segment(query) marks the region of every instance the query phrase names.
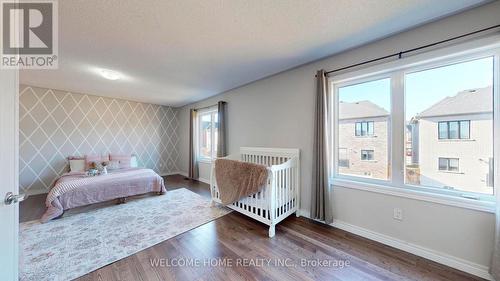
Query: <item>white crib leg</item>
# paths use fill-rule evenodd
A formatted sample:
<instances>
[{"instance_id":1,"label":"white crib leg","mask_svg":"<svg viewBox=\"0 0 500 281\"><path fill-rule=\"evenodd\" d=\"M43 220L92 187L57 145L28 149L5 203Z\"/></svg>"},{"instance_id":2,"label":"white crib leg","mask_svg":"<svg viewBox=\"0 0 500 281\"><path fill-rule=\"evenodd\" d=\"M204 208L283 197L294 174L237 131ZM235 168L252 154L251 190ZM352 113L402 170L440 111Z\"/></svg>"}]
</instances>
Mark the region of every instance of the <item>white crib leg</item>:
<instances>
[{"instance_id":1,"label":"white crib leg","mask_svg":"<svg viewBox=\"0 0 500 281\"><path fill-rule=\"evenodd\" d=\"M300 217L299 211L298 209L295 213L295 214L297 218Z\"/></svg>"},{"instance_id":2,"label":"white crib leg","mask_svg":"<svg viewBox=\"0 0 500 281\"><path fill-rule=\"evenodd\" d=\"M213 200L211 200L210 207L215 207L216 206L216 202Z\"/></svg>"},{"instance_id":3,"label":"white crib leg","mask_svg":"<svg viewBox=\"0 0 500 281\"><path fill-rule=\"evenodd\" d=\"M275 225L271 225L269 228L269 237L271 238L275 236Z\"/></svg>"}]
</instances>

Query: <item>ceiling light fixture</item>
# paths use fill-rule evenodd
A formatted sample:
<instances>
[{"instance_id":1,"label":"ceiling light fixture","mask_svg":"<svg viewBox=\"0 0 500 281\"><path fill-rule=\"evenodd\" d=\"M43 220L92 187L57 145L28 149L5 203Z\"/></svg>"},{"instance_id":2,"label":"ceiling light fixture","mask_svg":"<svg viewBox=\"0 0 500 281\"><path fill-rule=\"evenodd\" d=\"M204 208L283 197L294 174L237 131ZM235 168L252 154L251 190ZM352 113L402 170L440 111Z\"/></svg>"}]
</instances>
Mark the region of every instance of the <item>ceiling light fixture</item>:
<instances>
[{"instance_id":1,"label":"ceiling light fixture","mask_svg":"<svg viewBox=\"0 0 500 281\"><path fill-rule=\"evenodd\" d=\"M112 80L117 80L121 78L121 76L118 72L106 69L101 69L100 72L101 76L102 76L107 79Z\"/></svg>"}]
</instances>

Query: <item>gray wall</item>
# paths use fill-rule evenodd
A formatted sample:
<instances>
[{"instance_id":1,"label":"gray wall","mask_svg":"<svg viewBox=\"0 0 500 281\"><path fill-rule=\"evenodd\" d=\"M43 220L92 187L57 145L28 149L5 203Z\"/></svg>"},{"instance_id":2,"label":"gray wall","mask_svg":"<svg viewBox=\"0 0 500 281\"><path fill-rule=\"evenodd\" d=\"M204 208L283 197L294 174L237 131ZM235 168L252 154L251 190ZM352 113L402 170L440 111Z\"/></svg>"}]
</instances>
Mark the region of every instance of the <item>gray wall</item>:
<instances>
[{"instance_id":1,"label":"gray wall","mask_svg":"<svg viewBox=\"0 0 500 281\"><path fill-rule=\"evenodd\" d=\"M183 107L179 112L180 127L179 158L178 166L181 172L188 172L188 150L189 108L200 107L213 104L220 99L228 102L228 148L230 153L236 153L241 146L287 147L301 149L302 185L302 210L309 211L311 197L310 193L315 82L314 74L317 69L332 69L443 39L500 23L500 2L496 2L393 36L389 38L263 79L200 102ZM464 260L468 263L488 267L493 242L494 220L493 214L489 213L353 189L337 187L334 193L335 218L349 224L388 236ZM403 208L405 219L401 222L392 219L392 212L395 207ZM203 172L200 177L208 179L209 175ZM202 171L209 171L204 166Z\"/></svg>"},{"instance_id":2,"label":"gray wall","mask_svg":"<svg viewBox=\"0 0 500 281\"><path fill-rule=\"evenodd\" d=\"M20 187L24 192L33 193L47 192L56 178L68 171L67 156L93 154L105 155L109 153L137 154L139 165L153 169L161 174L165 174L177 171L178 153L177 147L178 139L176 132L178 126L177 111L170 107L122 100L36 87L20 85L20 117Z\"/></svg>"}]
</instances>

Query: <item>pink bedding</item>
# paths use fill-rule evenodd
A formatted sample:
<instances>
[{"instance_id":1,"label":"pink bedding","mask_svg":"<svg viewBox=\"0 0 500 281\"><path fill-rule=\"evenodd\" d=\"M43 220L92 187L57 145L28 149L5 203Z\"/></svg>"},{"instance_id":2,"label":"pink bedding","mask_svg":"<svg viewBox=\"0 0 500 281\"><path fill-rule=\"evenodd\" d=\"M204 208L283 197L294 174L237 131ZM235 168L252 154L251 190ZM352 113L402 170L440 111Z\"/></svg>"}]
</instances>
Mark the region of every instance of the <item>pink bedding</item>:
<instances>
[{"instance_id":1,"label":"pink bedding","mask_svg":"<svg viewBox=\"0 0 500 281\"><path fill-rule=\"evenodd\" d=\"M138 168L131 168L117 170L105 175L93 177L88 177L83 173L79 172L67 173L60 177L55 183L53 187L48 194L45 202L47 209L41 219L42 223L61 216L65 210L77 207L106 201L114 199L153 192L165 193L166 191L163 178L150 169Z\"/></svg>"}]
</instances>

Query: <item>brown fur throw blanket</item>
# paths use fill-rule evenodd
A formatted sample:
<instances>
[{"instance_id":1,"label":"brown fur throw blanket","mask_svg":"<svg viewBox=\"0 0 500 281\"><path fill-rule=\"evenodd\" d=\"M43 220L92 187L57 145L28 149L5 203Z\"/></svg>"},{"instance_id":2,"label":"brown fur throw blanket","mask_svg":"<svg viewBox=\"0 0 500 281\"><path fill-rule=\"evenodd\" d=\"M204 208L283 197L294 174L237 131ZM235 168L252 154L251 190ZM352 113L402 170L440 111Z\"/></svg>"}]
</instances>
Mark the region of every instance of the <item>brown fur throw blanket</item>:
<instances>
[{"instance_id":1,"label":"brown fur throw blanket","mask_svg":"<svg viewBox=\"0 0 500 281\"><path fill-rule=\"evenodd\" d=\"M268 176L268 172L267 167L263 165L227 159L215 159L215 173L217 185L222 203L225 205L233 203L245 197L256 193L262 189L267 182Z\"/></svg>"}]
</instances>

